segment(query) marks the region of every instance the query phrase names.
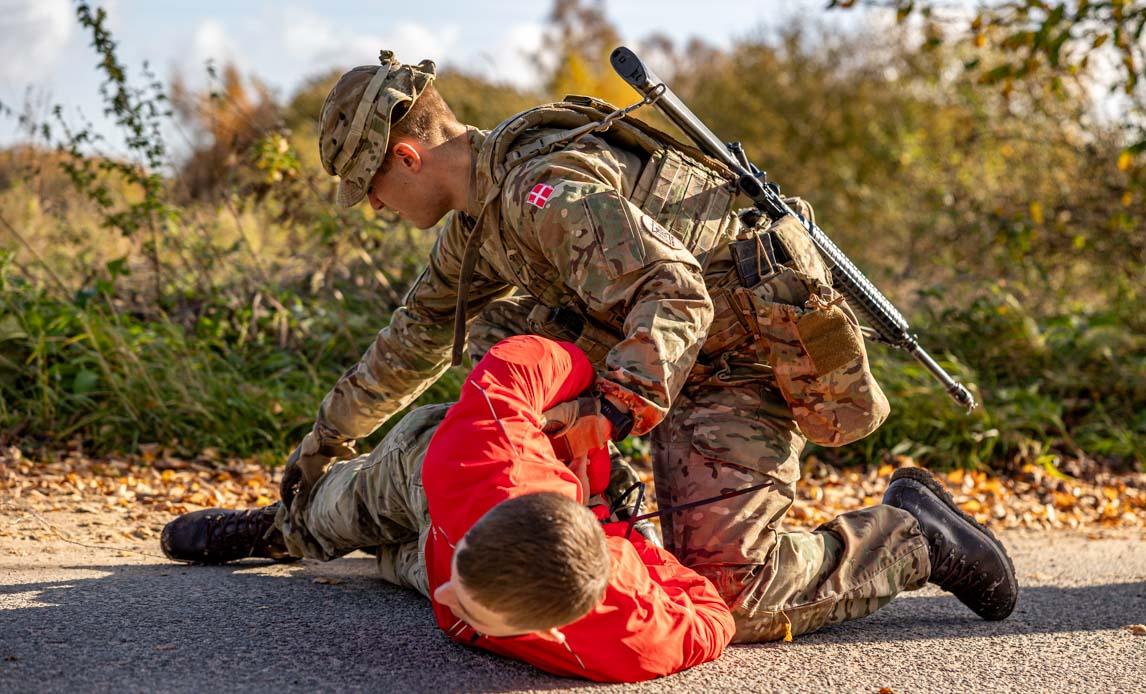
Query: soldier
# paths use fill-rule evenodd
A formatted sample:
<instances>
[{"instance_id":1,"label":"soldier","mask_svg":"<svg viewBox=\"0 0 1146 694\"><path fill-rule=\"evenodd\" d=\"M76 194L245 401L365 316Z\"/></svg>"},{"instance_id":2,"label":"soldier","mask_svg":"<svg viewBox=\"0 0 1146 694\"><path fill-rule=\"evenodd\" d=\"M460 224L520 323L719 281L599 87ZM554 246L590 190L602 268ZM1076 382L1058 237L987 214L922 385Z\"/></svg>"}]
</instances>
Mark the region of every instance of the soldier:
<instances>
[{"instance_id":1,"label":"soldier","mask_svg":"<svg viewBox=\"0 0 1146 694\"><path fill-rule=\"evenodd\" d=\"M459 122L434 87L434 63L403 64L383 50L380 66L358 67L344 74L326 99L321 116L320 151L327 172L339 176L338 203L347 207L366 200L377 210L389 208L418 227L429 228L448 215L425 269L357 365L347 371L322 402L314 427L288 461L278 525L289 535L299 529L313 483L332 462L354 456L353 444L401 409L444 372L468 329L471 349L510 334L533 333L574 342L587 353L599 375L596 398L582 403L569 429L619 441L631 433L651 435L657 501L663 509L745 488L755 491L661 517L664 543L683 563L711 580L733 610L737 641L773 640L872 613L899 592L935 582L987 619L1005 619L1018 599L1013 569L1002 544L958 509L931 475L914 469L896 473L884 504L841 515L812 532L782 532L779 526L793 499L804 441L840 446L869 434L887 417L888 403L871 375L858 327L830 283L828 270L792 219L762 220L759 227L741 228L730 174L717 163L630 117L617 118L609 106L581 98L524 112L487 133ZM733 238L756 238L759 281L746 286L728 250Z\"/></svg>"}]
</instances>

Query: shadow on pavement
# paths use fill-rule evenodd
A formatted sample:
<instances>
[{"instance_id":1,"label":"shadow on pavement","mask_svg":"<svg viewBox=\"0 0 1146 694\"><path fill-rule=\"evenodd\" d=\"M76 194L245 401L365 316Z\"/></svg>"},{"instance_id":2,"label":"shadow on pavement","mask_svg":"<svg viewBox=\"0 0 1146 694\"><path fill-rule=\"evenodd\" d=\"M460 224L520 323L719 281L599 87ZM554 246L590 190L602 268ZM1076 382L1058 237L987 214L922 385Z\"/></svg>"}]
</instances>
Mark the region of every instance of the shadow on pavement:
<instances>
[{"instance_id":1,"label":"shadow on pavement","mask_svg":"<svg viewBox=\"0 0 1146 694\"><path fill-rule=\"evenodd\" d=\"M495 691L591 687L590 683L550 676L527 665L452 644L437 629L423 597L374 578L372 560L348 558L335 563L283 565L247 564L213 567L150 564L67 567L63 570L94 577L0 586L0 690L226 691L267 687L312 691ZM902 598L865 620L837 625L797 639L796 644L823 645L1118 629L1146 612L1146 582L1078 587L1041 586L1023 589L1015 615L1002 622L983 622L949 595ZM341 584L315 584L315 576L338 576Z\"/></svg>"},{"instance_id":2,"label":"shadow on pavement","mask_svg":"<svg viewBox=\"0 0 1146 694\"><path fill-rule=\"evenodd\" d=\"M832 626L801 638L809 643L832 644L851 644L913 640L1087 632L1119 629L1137 621L1146 613L1146 582L1132 582L1072 587L1044 586L1021 587L1016 609L1008 619L997 622L983 621L949 594L913 597L908 594L895 600L887 607L864 619Z\"/></svg>"},{"instance_id":3,"label":"shadow on pavement","mask_svg":"<svg viewBox=\"0 0 1146 694\"><path fill-rule=\"evenodd\" d=\"M451 644L437 628L424 597L373 577L373 560L350 558L326 565L309 563L276 566L254 562L218 567L149 564L65 567L64 571L105 574L97 578L0 585L0 691L230 691L271 688L299 691L494 691L568 688L581 682L551 676L522 663ZM335 576L343 582L334 585L313 583L315 576Z\"/></svg>"}]
</instances>

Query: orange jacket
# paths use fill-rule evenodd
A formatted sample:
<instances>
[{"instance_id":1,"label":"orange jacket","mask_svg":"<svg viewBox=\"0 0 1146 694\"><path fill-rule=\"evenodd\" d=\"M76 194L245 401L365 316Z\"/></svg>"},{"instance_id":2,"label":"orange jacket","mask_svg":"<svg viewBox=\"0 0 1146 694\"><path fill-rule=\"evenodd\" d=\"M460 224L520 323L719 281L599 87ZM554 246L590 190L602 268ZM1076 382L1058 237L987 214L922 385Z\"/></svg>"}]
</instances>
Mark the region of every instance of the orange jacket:
<instances>
[{"instance_id":1,"label":"orange jacket","mask_svg":"<svg viewBox=\"0 0 1146 694\"><path fill-rule=\"evenodd\" d=\"M576 396L592 385L595 375L585 355L573 345L531 336L516 336L496 344L465 381L458 401L449 411L429 446L421 472L433 527L424 550L431 593L449 579L453 546L486 511L505 499L541 491L559 492L584 503L584 493L574 474L555 457L551 443L538 424L541 411ZM438 625L455 641L528 662L551 673L603 681L638 681L672 673L717 658L734 635L734 623L728 608L708 580L680 564L671 554L646 542L637 532L625 540L625 523L604 525L613 567L603 602L582 619L561 629L567 638L564 645L530 635L495 639L478 634L445 606L432 602ZM595 509L600 518L607 512Z\"/></svg>"}]
</instances>

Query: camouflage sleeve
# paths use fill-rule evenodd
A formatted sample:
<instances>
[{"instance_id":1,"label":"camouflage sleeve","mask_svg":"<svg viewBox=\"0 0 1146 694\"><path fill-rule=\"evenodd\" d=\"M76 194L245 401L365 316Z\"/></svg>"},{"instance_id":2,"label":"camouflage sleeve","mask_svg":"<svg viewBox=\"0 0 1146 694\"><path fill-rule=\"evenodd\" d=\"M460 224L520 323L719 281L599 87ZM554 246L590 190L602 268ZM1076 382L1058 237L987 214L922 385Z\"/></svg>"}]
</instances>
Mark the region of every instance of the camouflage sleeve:
<instances>
[{"instance_id":1,"label":"camouflage sleeve","mask_svg":"<svg viewBox=\"0 0 1146 694\"><path fill-rule=\"evenodd\" d=\"M694 365L714 312L698 262L675 237L619 194L620 173L598 154L591 156L574 149L543 157L520 167L507 178L502 199L503 223L518 232L529 251L540 255L566 285L584 301L591 313L623 317L623 339L608 353L601 381L602 391L627 405L634 415L634 434L645 433L662 420Z\"/></svg>"},{"instance_id":2,"label":"camouflage sleeve","mask_svg":"<svg viewBox=\"0 0 1146 694\"><path fill-rule=\"evenodd\" d=\"M434 382L449 366L458 280L468 229L455 214L448 221L431 250L429 264L408 291L401 306L392 315L389 325L382 329L359 361L340 378L321 403L314 429L317 438L322 441L358 439L368 435L412 401ZM480 260L470 284L469 313L471 318L492 300L508 291L505 282L491 279L493 275Z\"/></svg>"}]
</instances>

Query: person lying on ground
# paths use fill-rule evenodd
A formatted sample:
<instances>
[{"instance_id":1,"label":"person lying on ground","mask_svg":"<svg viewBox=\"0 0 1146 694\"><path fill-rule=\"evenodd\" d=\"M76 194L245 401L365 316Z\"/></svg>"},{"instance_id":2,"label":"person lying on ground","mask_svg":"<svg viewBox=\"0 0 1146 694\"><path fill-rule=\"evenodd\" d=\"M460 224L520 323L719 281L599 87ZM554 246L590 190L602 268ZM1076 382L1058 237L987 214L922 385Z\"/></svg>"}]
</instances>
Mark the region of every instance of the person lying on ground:
<instances>
[{"instance_id":1,"label":"person lying on ground","mask_svg":"<svg viewBox=\"0 0 1146 694\"><path fill-rule=\"evenodd\" d=\"M405 417L370 455L332 464L306 494L295 497L289 505L244 512L213 509L186 514L167 525L160 540L165 554L174 559L216 564L249 556L330 560L360 548L375 548L382 577L430 597L438 625L454 641L525 661L552 673L601 681L630 682L670 674L719 657L735 630L732 614L712 584L623 523L610 521L609 508L585 505L607 482L609 462L602 437L564 432L573 467L559 461L544 428L557 407L592 388L596 378L587 357L573 345L534 336L515 336L493 346L465 381L456 405L421 407Z\"/></svg>"}]
</instances>

